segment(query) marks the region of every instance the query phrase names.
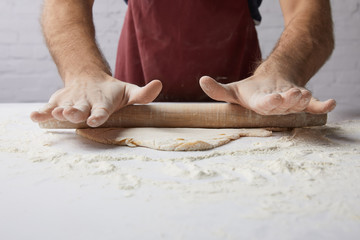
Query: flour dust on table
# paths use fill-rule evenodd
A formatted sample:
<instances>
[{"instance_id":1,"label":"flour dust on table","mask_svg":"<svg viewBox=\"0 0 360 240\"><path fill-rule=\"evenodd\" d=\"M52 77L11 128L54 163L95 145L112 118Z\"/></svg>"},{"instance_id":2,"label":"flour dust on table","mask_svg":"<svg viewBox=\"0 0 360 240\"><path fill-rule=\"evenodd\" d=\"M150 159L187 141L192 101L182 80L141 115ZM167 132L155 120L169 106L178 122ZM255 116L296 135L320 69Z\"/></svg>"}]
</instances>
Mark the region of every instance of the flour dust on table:
<instances>
[{"instance_id":1,"label":"flour dust on table","mask_svg":"<svg viewBox=\"0 0 360 240\"><path fill-rule=\"evenodd\" d=\"M29 120L8 114L0 117L0 152L11 153L35 163L46 172L49 167L59 169L59 181L77 179L80 175L81 181L90 182L94 178L102 177L109 187L124 193L124 197L130 197L140 194L150 194L158 189L166 191L169 198L174 197L192 201L214 201L234 198L238 204L249 207L248 218L271 217L277 214L293 214L310 217L326 213L329 219L345 219L349 221L360 221L360 174L360 121L350 121L318 127L295 129L291 132L274 133L269 137L252 137L240 138L222 146L205 151L184 151L180 152L160 151L142 147L131 148L124 146L107 145L94 142L76 135L74 130L43 130Z\"/></svg>"}]
</instances>

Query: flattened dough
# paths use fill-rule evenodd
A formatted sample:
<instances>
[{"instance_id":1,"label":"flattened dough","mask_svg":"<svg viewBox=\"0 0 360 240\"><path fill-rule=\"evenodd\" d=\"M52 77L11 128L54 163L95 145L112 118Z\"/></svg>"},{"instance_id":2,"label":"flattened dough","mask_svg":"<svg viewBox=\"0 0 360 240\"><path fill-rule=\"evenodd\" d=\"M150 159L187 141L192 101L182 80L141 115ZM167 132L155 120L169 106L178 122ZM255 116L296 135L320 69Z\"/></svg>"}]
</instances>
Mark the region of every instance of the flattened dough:
<instances>
[{"instance_id":1,"label":"flattened dough","mask_svg":"<svg viewBox=\"0 0 360 240\"><path fill-rule=\"evenodd\" d=\"M264 129L215 129L193 128L96 128L92 129L77 129L76 133L81 136L94 141L107 144L124 145L133 147L138 146L146 147L159 150L170 151L191 151L211 149L225 144L241 137L264 137L271 136L272 132Z\"/></svg>"}]
</instances>

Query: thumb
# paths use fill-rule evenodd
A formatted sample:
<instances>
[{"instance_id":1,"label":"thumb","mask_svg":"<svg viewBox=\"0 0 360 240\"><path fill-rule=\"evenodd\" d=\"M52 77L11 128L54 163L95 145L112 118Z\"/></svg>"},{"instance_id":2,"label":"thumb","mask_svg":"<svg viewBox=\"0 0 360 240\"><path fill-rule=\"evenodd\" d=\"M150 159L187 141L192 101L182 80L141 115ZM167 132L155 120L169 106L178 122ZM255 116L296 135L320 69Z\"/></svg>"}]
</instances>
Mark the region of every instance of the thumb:
<instances>
[{"instance_id":1,"label":"thumb","mask_svg":"<svg viewBox=\"0 0 360 240\"><path fill-rule=\"evenodd\" d=\"M199 82L202 89L209 97L215 100L219 101L223 101L231 103L237 103L237 101L236 94L234 90L230 85L218 83L217 81L212 78L207 76L202 76L204 77L201 77Z\"/></svg>"},{"instance_id":2,"label":"thumb","mask_svg":"<svg viewBox=\"0 0 360 240\"><path fill-rule=\"evenodd\" d=\"M154 80L149 83L143 87L131 86L129 90L129 99L128 103L129 105L137 103L140 104L146 104L153 101L159 94L162 88L162 83L158 80Z\"/></svg>"}]
</instances>

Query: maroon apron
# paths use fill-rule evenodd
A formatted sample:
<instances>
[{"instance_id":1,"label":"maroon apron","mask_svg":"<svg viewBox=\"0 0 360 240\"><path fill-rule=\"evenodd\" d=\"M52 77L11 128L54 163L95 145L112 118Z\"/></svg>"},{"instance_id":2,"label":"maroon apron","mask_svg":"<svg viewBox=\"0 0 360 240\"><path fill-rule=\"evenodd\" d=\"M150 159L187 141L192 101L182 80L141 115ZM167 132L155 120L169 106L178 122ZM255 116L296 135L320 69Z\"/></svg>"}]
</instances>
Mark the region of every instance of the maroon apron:
<instances>
[{"instance_id":1,"label":"maroon apron","mask_svg":"<svg viewBox=\"0 0 360 240\"><path fill-rule=\"evenodd\" d=\"M205 75L210 76L222 83L228 83L241 80L251 75L256 63L261 59L261 55L256 30L249 11L248 0L130 0L119 42L115 73L115 77L120 80L142 86L155 79L159 79L163 84L163 89L156 101L211 101L199 86L199 78Z\"/></svg>"}]
</instances>

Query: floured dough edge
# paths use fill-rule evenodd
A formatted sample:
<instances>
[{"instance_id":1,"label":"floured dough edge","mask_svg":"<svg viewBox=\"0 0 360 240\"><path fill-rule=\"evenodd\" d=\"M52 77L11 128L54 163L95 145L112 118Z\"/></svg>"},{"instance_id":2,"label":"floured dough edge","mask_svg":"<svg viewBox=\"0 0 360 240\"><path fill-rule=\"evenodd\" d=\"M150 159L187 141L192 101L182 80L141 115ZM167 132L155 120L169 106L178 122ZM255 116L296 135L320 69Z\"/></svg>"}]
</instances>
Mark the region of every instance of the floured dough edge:
<instances>
[{"instance_id":1,"label":"floured dough edge","mask_svg":"<svg viewBox=\"0 0 360 240\"><path fill-rule=\"evenodd\" d=\"M89 128L87 129L77 129L76 133L81 136L88 139L99 143L133 147L144 147L166 151L197 151L213 149L213 148L221 146L233 140L239 139L241 137L267 137L272 135L272 131L258 128L250 129L214 129L192 128L182 128L181 131L189 131L189 133L195 131L203 131L204 133L214 131L222 132L223 131L228 132L225 134L216 134L219 136L203 140L203 136L199 136L198 139L191 137L184 139L180 137L158 138L156 132L157 131L161 131L165 129L170 130L167 128L137 128L138 131L154 131L152 138L148 139L138 136L121 136L121 130L127 131L135 130L135 128Z\"/></svg>"}]
</instances>

